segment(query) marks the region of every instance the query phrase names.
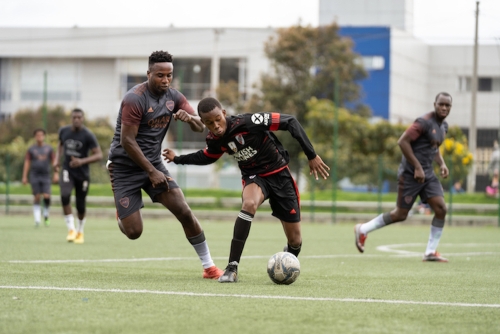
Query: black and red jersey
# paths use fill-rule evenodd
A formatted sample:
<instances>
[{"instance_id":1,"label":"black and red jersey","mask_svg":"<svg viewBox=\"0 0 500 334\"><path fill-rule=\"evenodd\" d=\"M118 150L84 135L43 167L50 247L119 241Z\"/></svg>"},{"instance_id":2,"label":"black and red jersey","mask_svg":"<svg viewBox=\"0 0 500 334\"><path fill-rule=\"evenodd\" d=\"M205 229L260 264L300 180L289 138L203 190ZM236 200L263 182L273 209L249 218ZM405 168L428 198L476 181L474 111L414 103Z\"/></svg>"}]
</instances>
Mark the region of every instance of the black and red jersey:
<instances>
[{"instance_id":1,"label":"black and red jersey","mask_svg":"<svg viewBox=\"0 0 500 334\"><path fill-rule=\"evenodd\" d=\"M136 166L120 143L121 131L121 125L123 124L139 126L136 140L145 157L153 164L161 163L161 144L165 136L171 121L172 115L180 109L182 109L192 115L197 115L183 94L176 90L171 88L164 94L157 96L150 92L147 86L147 82L135 86L127 92L122 101L117 119L113 140L110 147L108 160L117 163Z\"/></svg>"},{"instance_id":2,"label":"black and red jersey","mask_svg":"<svg viewBox=\"0 0 500 334\"><path fill-rule=\"evenodd\" d=\"M430 177L434 173L432 165L435 157L438 153L439 147L444 141L448 129L448 125L446 121L438 122L435 112L431 111L416 119L412 125L407 128L406 133L411 137L411 145L414 155L420 163L424 171L426 178ZM403 155L399 170L399 174L405 171L414 174L414 166L409 163Z\"/></svg>"},{"instance_id":3,"label":"black and red jersey","mask_svg":"<svg viewBox=\"0 0 500 334\"><path fill-rule=\"evenodd\" d=\"M243 176L252 175L266 176L277 172L285 168L288 164L288 154L272 131L288 131L298 141L309 160L316 158L316 153L303 128L294 116L285 114L261 112L253 114L245 114L226 117L227 129L222 137L218 137L209 132L206 138L206 149L190 154L178 156L173 159L176 164L184 164L205 165L213 163L225 153L231 155L237 162Z\"/></svg>"}]
</instances>

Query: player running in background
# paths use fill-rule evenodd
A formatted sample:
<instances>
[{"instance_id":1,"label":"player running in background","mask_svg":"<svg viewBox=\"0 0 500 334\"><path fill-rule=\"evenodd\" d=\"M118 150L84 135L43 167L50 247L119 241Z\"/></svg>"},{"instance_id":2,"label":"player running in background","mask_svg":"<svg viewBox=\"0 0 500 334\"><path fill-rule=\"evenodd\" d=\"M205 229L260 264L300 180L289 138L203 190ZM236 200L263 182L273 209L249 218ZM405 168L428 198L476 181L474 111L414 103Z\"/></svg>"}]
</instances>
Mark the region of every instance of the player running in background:
<instances>
[{"instance_id":1,"label":"player running in background","mask_svg":"<svg viewBox=\"0 0 500 334\"><path fill-rule=\"evenodd\" d=\"M189 124L193 131L200 132L204 131L204 126L183 94L170 87L173 77L173 56L167 52L157 51L150 54L146 82L135 86L126 93L121 104L116 124L116 128L109 152L108 168L114 194L119 228L131 240L139 238L143 230L143 222L140 210L143 206L141 188L148 194L153 202L159 202L175 215L182 226L186 237L197 253L204 269L202 278L217 279L224 273L214 265L202 227L188 205L183 193L166 168L161 158L161 146L172 118Z\"/></svg>"},{"instance_id":2,"label":"player running in background","mask_svg":"<svg viewBox=\"0 0 500 334\"><path fill-rule=\"evenodd\" d=\"M191 154L178 156L171 149L165 149L163 153L165 160L179 164L207 165L215 162L225 153L232 155L236 160L241 171L243 188L242 197L242 208L235 222L228 264L223 275L219 278L219 282L238 282L238 268L246 240L249 234L252 220L258 208L265 200L269 199L273 215L281 221L287 240L286 251L298 256L301 250L302 242L300 220L300 200L297 187L288 167L288 153L271 131L288 131L300 144L309 161L310 172L318 180L318 173L326 180L329 168L315 152L304 130L296 118L290 115L266 112L233 116L227 116L219 101L213 98L203 98L198 105L198 112L202 121L209 130L206 140L207 145L205 149Z\"/></svg>"},{"instance_id":3,"label":"player running in background","mask_svg":"<svg viewBox=\"0 0 500 334\"><path fill-rule=\"evenodd\" d=\"M452 98L449 93L441 92L435 97L434 110L416 119L414 123L406 130L398 140L403 156L398 172L398 194L396 208L390 212L383 213L367 223L355 225L355 245L360 252L364 253L364 246L368 233L394 223L400 222L405 220L418 195L424 203L428 203L434 212L428 244L423 257L423 261L449 262L448 260L440 255L437 250L444 226L447 210L442 187L433 170L433 160L439 165L441 177L446 178L449 173L448 169L440 153L439 148L445 138L448 129L448 125L445 119L449 114L452 106Z\"/></svg>"},{"instance_id":4,"label":"player running in background","mask_svg":"<svg viewBox=\"0 0 500 334\"><path fill-rule=\"evenodd\" d=\"M44 129L37 129L33 132L36 143L29 148L25 156L22 180L23 184L28 184L28 171L29 173L29 180L34 198L33 209L33 213L36 227L40 226L41 216L41 208L40 203L41 197L43 197L44 207L43 213L45 226L49 226L49 211L51 199L51 166L55 160L55 156L53 148L44 142L46 133ZM52 182L58 183L58 174L54 171Z\"/></svg>"},{"instance_id":5,"label":"player running in background","mask_svg":"<svg viewBox=\"0 0 500 334\"><path fill-rule=\"evenodd\" d=\"M59 168L60 155L64 155L62 169L59 179L60 188L64 217L68 230L67 241L79 244L84 243L84 232L86 204L86 197L89 189L90 177L89 164L103 159L101 149L94 134L87 128L83 125L84 119L84 114L83 110L77 108L72 110L71 115L73 124L59 128L59 144L54 166L57 172ZM73 188L75 189L76 207L78 215L78 228L75 227L70 198ZM87 154L91 151L91 155Z\"/></svg>"}]
</instances>

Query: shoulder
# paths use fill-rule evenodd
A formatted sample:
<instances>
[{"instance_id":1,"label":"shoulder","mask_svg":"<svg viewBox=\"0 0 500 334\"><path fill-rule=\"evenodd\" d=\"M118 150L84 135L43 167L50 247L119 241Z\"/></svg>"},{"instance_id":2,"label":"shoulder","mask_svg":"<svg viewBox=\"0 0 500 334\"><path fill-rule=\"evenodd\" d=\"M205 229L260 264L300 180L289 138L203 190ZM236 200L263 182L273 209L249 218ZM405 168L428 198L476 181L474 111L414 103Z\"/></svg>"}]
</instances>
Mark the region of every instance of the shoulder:
<instances>
[{"instance_id":1,"label":"shoulder","mask_svg":"<svg viewBox=\"0 0 500 334\"><path fill-rule=\"evenodd\" d=\"M128 103L145 100L147 97L146 93L147 91L147 87L146 83L144 83L135 86L126 93L123 99L123 102Z\"/></svg>"},{"instance_id":2,"label":"shoulder","mask_svg":"<svg viewBox=\"0 0 500 334\"><path fill-rule=\"evenodd\" d=\"M68 126L64 126L59 129L59 133L62 134L68 133L68 131L71 131L71 125L66 125Z\"/></svg>"}]
</instances>

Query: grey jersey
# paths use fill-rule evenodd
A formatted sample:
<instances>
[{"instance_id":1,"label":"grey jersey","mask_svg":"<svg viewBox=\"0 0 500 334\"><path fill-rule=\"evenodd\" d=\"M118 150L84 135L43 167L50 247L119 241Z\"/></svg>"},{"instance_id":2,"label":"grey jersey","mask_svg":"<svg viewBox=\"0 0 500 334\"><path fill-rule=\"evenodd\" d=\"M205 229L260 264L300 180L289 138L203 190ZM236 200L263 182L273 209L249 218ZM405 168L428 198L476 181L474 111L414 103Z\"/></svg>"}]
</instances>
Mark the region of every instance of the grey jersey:
<instances>
[{"instance_id":1,"label":"grey jersey","mask_svg":"<svg viewBox=\"0 0 500 334\"><path fill-rule=\"evenodd\" d=\"M97 139L93 133L85 127L83 127L78 131L73 131L71 126L66 126L59 129L59 141L63 148L64 161L63 164L63 169L68 171L74 178L81 180L89 180L89 165L85 164L76 168L70 168L69 163L71 161L71 157L80 158L84 158L88 157L88 152L98 146Z\"/></svg>"},{"instance_id":2,"label":"grey jersey","mask_svg":"<svg viewBox=\"0 0 500 334\"><path fill-rule=\"evenodd\" d=\"M138 131L135 139L145 157L153 164L162 163L161 154L161 145L169 126L172 117L178 110L182 109L192 115L196 115L196 113L190 105L184 95L175 89L168 89L166 93L159 96L157 96L150 92L146 82L135 86L127 92L121 104L117 119L114 136L110 147L108 159L114 163L123 164L131 166L137 166L135 162L130 158L121 144L121 131L122 123L127 125L138 126Z\"/></svg>"},{"instance_id":3,"label":"grey jersey","mask_svg":"<svg viewBox=\"0 0 500 334\"><path fill-rule=\"evenodd\" d=\"M420 163L425 173L425 177L428 178L434 174L433 167L433 162L436 155L438 153L439 147L444 141L448 129L448 125L444 120L442 123L438 123L434 110L416 119L412 125L405 131L411 137L411 145L414 155ZM404 172L414 174L414 166L409 163L403 155L401 163L398 172L399 176Z\"/></svg>"},{"instance_id":4,"label":"grey jersey","mask_svg":"<svg viewBox=\"0 0 500 334\"><path fill-rule=\"evenodd\" d=\"M51 146L47 144L41 146L35 145L31 146L28 150L26 154L26 158L30 161L30 176L46 176L44 177L50 176L51 165L54 158L54 152Z\"/></svg>"}]
</instances>

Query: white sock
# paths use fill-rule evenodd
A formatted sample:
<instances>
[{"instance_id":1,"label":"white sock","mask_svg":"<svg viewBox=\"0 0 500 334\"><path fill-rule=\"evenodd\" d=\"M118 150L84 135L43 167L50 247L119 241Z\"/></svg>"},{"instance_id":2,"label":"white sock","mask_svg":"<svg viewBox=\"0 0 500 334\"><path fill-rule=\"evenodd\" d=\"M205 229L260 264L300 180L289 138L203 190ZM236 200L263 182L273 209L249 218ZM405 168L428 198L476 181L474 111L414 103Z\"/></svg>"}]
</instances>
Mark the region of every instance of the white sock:
<instances>
[{"instance_id":1,"label":"white sock","mask_svg":"<svg viewBox=\"0 0 500 334\"><path fill-rule=\"evenodd\" d=\"M85 218L81 220L79 218L78 223L78 231L79 233L83 233L84 231L84 227L86 220Z\"/></svg>"},{"instance_id":2,"label":"white sock","mask_svg":"<svg viewBox=\"0 0 500 334\"><path fill-rule=\"evenodd\" d=\"M41 208L40 204L33 204L33 211L34 219L36 223L40 223L41 217Z\"/></svg>"},{"instance_id":3,"label":"white sock","mask_svg":"<svg viewBox=\"0 0 500 334\"><path fill-rule=\"evenodd\" d=\"M44 207L43 209L43 213L44 217L48 217L49 215L49 211L47 207Z\"/></svg>"},{"instance_id":4,"label":"white sock","mask_svg":"<svg viewBox=\"0 0 500 334\"><path fill-rule=\"evenodd\" d=\"M75 230L74 219L73 215L71 214L67 215L64 216L64 217L68 230L68 231L73 230Z\"/></svg>"},{"instance_id":5,"label":"white sock","mask_svg":"<svg viewBox=\"0 0 500 334\"><path fill-rule=\"evenodd\" d=\"M431 225L431 229L430 233L427 247L424 255L428 255L435 252L439 243L442 233L443 229L442 227L438 227Z\"/></svg>"},{"instance_id":6,"label":"white sock","mask_svg":"<svg viewBox=\"0 0 500 334\"><path fill-rule=\"evenodd\" d=\"M214 263L211 257L211 255L208 246L207 242L206 240L199 244L193 245L192 245L197 253L202 263L204 269L214 266Z\"/></svg>"},{"instance_id":7,"label":"white sock","mask_svg":"<svg viewBox=\"0 0 500 334\"><path fill-rule=\"evenodd\" d=\"M380 215L376 217L370 221L361 225L360 230L361 234L368 234L368 233L381 228L385 226L386 225L383 219L383 214L380 214Z\"/></svg>"}]
</instances>

